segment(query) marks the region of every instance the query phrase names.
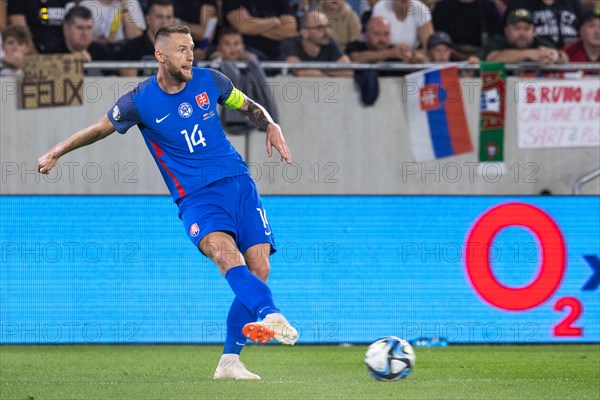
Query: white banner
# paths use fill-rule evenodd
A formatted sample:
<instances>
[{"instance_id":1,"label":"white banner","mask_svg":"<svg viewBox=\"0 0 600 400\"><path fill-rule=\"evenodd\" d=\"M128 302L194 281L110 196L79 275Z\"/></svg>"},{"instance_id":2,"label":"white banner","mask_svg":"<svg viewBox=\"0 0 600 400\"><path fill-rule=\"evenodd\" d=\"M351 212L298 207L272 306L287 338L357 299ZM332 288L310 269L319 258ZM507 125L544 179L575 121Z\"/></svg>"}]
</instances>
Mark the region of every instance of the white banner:
<instances>
[{"instance_id":1,"label":"white banner","mask_svg":"<svg viewBox=\"0 0 600 400\"><path fill-rule=\"evenodd\" d=\"M554 148L577 147L596 147L600 145L600 79L585 79L580 81L558 80L539 80L535 82L518 82L516 87L517 103L517 121L518 143L519 148Z\"/></svg>"}]
</instances>

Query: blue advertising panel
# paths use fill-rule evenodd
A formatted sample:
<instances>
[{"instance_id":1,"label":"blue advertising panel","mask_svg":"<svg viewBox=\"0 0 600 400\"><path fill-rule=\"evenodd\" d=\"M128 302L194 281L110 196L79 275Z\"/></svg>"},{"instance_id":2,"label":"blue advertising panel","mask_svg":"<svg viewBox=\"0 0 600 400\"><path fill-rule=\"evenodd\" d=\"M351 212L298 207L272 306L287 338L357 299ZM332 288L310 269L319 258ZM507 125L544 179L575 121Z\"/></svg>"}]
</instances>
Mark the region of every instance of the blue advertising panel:
<instances>
[{"instance_id":1,"label":"blue advertising panel","mask_svg":"<svg viewBox=\"0 0 600 400\"><path fill-rule=\"evenodd\" d=\"M277 304L299 329L302 343L370 342L384 335L396 335L409 340L421 337L443 337L452 343L600 342L600 199L596 197L282 196L280 196L263 198L277 244L269 282ZM175 206L168 197L122 196L59 197L1 196L0 201L0 343L221 343L225 337L225 317L233 296L227 283L212 264L189 243Z\"/></svg>"}]
</instances>

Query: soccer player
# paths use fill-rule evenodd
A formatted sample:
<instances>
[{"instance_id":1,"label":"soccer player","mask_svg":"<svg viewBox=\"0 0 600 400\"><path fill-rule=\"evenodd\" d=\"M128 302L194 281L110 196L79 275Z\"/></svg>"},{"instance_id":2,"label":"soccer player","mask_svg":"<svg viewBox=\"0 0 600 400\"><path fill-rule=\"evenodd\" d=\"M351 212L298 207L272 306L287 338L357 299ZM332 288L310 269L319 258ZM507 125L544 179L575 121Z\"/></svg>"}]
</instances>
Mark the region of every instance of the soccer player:
<instances>
[{"instance_id":1,"label":"soccer player","mask_svg":"<svg viewBox=\"0 0 600 400\"><path fill-rule=\"evenodd\" d=\"M270 290L266 283L270 268L269 257L275 250L272 232L255 185L249 173L246 163L226 138L216 111L217 103L240 112L257 126L267 131L266 145L268 156L272 155L273 147L279 152L282 161L291 164L292 158L280 128L263 108L234 87L229 79L213 69L192 68L194 44L188 28L180 25L166 25L157 30L155 41L155 56L159 62L159 69L156 75L140 83L136 88L119 99L114 107L96 123L77 132L51 149L38 159L38 172L48 174L63 154L107 137L115 131L124 134L131 126L138 125L146 143L176 203L189 238L200 251L214 262L229 284L235 295L227 317L227 331L224 351L214 375L215 379L259 380L259 376L248 371L240 361L239 356L247 337L259 343L274 339L283 344L294 345L298 339L298 334L276 307Z\"/></svg>"}]
</instances>

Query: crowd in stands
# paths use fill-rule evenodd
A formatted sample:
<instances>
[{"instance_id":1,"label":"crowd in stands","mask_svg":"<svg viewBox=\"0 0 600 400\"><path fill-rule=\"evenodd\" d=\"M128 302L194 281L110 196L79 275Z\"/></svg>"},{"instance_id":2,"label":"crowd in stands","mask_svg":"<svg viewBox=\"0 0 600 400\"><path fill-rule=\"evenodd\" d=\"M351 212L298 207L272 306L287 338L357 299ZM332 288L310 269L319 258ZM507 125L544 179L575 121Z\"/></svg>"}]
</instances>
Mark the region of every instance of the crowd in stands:
<instances>
[{"instance_id":1,"label":"crowd in stands","mask_svg":"<svg viewBox=\"0 0 600 400\"><path fill-rule=\"evenodd\" d=\"M573 62L600 62L600 2L596 0L365 0L350 2L344 0L0 0L0 27L2 31L0 58L3 76L19 70L26 54L47 53L78 53L87 61L121 60L125 61L154 60L153 36L160 26L175 23L188 25L196 44L195 59L199 61L225 59L292 62L315 61L373 63L387 61L413 63L457 61L475 64L483 60L511 63L530 61L545 65ZM338 70L292 69L296 76L353 76L352 70ZM120 71L121 75L131 76L145 73L130 69Z\"/></svg>"}]
</instances>

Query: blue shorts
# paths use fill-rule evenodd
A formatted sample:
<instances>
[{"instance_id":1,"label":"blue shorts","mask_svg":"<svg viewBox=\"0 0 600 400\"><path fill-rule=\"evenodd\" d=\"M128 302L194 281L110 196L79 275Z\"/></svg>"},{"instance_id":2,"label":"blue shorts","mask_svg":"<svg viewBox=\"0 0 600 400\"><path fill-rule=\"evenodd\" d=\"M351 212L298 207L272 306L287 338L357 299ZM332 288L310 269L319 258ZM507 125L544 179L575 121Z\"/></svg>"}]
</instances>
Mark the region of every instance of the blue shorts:
<instances>
[{"instance_id":1,"label":"blue shorts","mask_svg":"<svg viewBox=\"0 0 600 400\"><path fill-rule=\"evenodd\" d=\"M242 255L251 247L258 244L269 243L271 247L271 255L276 251L272 230L269 224L256 186L250 175L240 175L219 180L180 199L177 203L179 207L179 217L183 222L188 236L197 248L203 237L209 233L217 231L224 231L232 234Z\"/></svg>"}]
</instances>

